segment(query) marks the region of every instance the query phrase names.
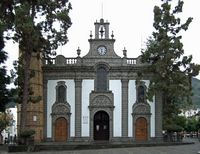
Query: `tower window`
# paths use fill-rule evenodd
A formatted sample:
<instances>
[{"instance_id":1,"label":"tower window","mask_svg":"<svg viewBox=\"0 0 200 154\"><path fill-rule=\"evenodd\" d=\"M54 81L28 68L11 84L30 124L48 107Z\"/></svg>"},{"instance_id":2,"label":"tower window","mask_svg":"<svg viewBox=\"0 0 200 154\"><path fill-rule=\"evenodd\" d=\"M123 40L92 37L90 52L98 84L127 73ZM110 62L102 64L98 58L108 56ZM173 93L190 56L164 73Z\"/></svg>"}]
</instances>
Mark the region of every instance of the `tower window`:
<instances>
[{"instance_id":1,"label":"tower window","mask_svg":"<svg viewBox=\"0 0 200 154\"><path fill-rule=\"evenodd\" d=\"M105 38L105 28L102 24L99 28L99 34L100 38Z\"/></svg>"},{"instance_id":2,"label":"tower window","mask_svg":"<svg viewBox=\"0 0 200 154\"><path fill-rule=\"evenodd\" d=\"M106 68L104 66L100 66L99 68L98 66L97 73L97 91L107 91L108 89L108 85L107 87L108 83L107 74L108 74Z\"/></svg>"}]
</instances>

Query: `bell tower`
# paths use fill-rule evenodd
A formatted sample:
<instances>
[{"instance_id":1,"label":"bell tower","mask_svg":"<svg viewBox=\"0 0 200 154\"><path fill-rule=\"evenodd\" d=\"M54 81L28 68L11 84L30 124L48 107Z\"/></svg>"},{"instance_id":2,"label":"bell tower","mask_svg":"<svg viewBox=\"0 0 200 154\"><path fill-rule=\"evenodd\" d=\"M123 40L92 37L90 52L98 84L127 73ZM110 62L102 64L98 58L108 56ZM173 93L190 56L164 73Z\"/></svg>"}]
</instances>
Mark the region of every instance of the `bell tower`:
<instances>
[{"instance_id":1,"label":"bell tower","mask_svg":"<svg viewBox=\"0 0 200 154\"><path fill-rule=\"evenodd\" d=\"M104 19L100 19L100 22L96 22L94 23L95 25L95 39L109 39L109 22L104 22Z\"/></svg>"},{"instance_id":2,"label":"bell tower","mask_svg":"<svg viewBox=\"0 0 200 154\"><path fill-rule=\"evenodd\" d=\"M105 23L104 19L100 19L100 21L96 21L94 24L95 26L94 39L92 33L91 31L90 33L90 40L89 38L90 48L88 54L84 57L89 58L119 58L119 56L115 53L114 48L114 43L115 41L113 31L111 35L108 33L110 32L109 27L110 24L107 20Z\"/></svg>"},{"instance_id":3,"label":"bell tower","mask_svg":"<svg viewBox=\"0 0 200 154\"><path fill-rule=\"evenodd\" d=\"M29 101L27 105L27 109L26 116L27 116L26 120L26 127L31 129L35 130L34 138L35 142L40 142L43 140L44 116L44 112L43 93L43 84L42 63L42 59L41 55L37 53L33 53L31 57L30 68L31 71L34 72L34 76L30 78L30 87L32 92L33 92L32 96L31 96L34 101L32 102ZM19 103L18 105L18 119L19 123L18 124L18 129L20 125L21 108L21 106Z\"/></svg>"}]
</instances>

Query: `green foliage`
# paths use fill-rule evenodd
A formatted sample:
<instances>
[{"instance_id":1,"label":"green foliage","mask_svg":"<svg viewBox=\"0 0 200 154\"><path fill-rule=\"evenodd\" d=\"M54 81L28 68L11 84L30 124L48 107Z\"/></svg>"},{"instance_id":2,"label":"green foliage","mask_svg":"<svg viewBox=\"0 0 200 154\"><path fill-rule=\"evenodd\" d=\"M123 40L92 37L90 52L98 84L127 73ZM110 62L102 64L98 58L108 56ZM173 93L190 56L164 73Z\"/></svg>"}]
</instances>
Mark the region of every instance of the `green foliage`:
<instances>
[{"instance_id":1,"label":"green foliage","mask_svg":"<svg viewBox=\"0 0 200 154\"><path fill-rule=\"evenodd\" d=\"M18 61L14 61L13 65L14 67L15 68L11 70L11 78L14 82L14 84L17 88L15 90L14 96L15 95L14 101L20 104L22 103L23 99L23 87L18 85L23 85L24 79L23 81L24 77L24 69L22 65L21 64L22 56ZM32 90L31 85L29 82L29 97L28 102L35 103L39 102L42 98L42 96L36 96ZM30 79L34 77L35 77L35 71L33 70L31 70Z\"/></svg>"},{"instance_id":2,"label":"green foliage","mask_svg":"<svg viewBox=\"0 0 200 154\"><path fill-rule=\"evenodd\" d=\"M192 95L193 93L192 98L192 102L193 102L192 106L187 107L189 108L192 108L197 109L195 108L200 108L200 80L199 80L195 78L193 78L192 81Z\"/></svg>"},{"instance_id":3,"label":"green foliage","mask_svg":"<svg viewBox=\"0 0 200 154\"><path fill-rule=\"evenodd\" d=\"M187 121L186 117L182 116L176 116L174 119L174 123L179 126L183 128L184 130L186 127Z\"/></svg>"},{"instance_id":4,"label":"green foliage","mask_svg":"<svg viewBox=\"0 0 200 154\"><path fill-rule=\"evenodd\" d=\"M199 127L198 128L199 122L195 117L191 117L187 119L186 130L187 132L198 131Z\"/></svg>"},{"instance_id":5,"label":"green foliage","mask_svg":"<svg viewBox=\"0 0 200 154\"><path fill-rule=\"evenodd\" d=\"M19 135L20 137L25 138L29 138L33 136L35 134L35 130L31 129L26 129L22 131L21 131Z\"/></svg>"},{"instance_id":6,"label":"green foliage","mask_svg":"<svg viewBox=\"0 0 200 154\"><path fill-rule=\"evenodd\" d=\"M26 127L26 118L27 102L31 99L29 95L31 92L30 83L30 78L31 74L30 65L31 57L33 54L42 55L46 58L50 57L54 53L58 46L66 44L68 40L67 35L67 30L72 25L71 21L69 17L69 12L72 8L70 3L66 0L18 0L0 0L0 23L2 23L3 31L11 30L12 31L11 35L6 36L7 39L11 39L19 43L20 53L21 58L20 63L18 74L20 79L18 81L19 94L22 96L21 113L21 120L20 122L21 130Z\"/></svg>"},{"instance_id":7,"label":"green foliage","mask_svg":"<svg viewBox=\"0 0 200 154\"><path fill-rule=\"evenodd\" d=\"M192 63L192 56L184 56L184 52L183 45L181 41L182 36L180 34L183 30L186 31L192 21L191 17L186 20L185 23L181 23L181 21L177 14L182 13L183 1L179 0L177 6L172 9L171 7L170 0L166 0L159 6L154 6L154 21L153 25L155 29L152 35L147 42L147 48L142 51L142 61L150 64L149 69L144 71L146 71L153 74L150 84L148 89L147 98L151 100L157 91L162 91L163 97L163 122L164 126L173 124L173 118L178 115L180 106L184 106L186 102L187 103L191 103L191 77L198 75L200 69L199 65Z\"/></svg>"},{"instance_id":8,"label":"green foliage","mask_svg":"<svg viewBox=\"0 0 200 154\"><path fill-rule=\"evenodd\" d=\"M166 125L164 128L164 130L167 130L167 132L180 132L184 130L183 127L180 126L175 124L169 124L171 125Z\"/></svg>"},{"instance_id":9,"label":"green foliage","mask_svg":"<svg viewBox=\"0 0 200 154\"><path fill-rule=\"evenodd\" d=\"M10 83L10 78L7 74L7 71L5 66L3 65L4 63L7 59L7 54L4 50L3 52L4 45L3 32L3 27L1 23L1 19L0 21L0 112L4 112L5 110L5 106L8 102L8 90L6 86Z\"/></svg>"}]
</instances>

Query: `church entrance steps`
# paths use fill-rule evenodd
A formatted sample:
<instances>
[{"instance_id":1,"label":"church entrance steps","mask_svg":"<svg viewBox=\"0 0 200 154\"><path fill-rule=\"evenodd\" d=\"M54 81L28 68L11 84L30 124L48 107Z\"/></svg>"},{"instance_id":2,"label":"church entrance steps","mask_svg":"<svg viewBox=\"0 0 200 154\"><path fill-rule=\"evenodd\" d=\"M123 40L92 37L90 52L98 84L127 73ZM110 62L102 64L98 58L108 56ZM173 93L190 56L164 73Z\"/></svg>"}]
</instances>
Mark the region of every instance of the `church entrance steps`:
<instances>
[{"instance_id":1,"label":"church entrance steps","mask_svg":"<svg viewBox=\"0 0 200 154\"><path fill-rule=\"evenodd\" d=\"M50 151L69 150L78 150L97 149L101 149L116 148L120 148L137 147L141 147L160 146L164 146L181 145L190 144L194 144L194 142L137 142L127 143L123 143L117 142L119 143L113 143L106 141L97 141L99 142L85 143L78 143L60 142L46 142L34 145L32 145L26 148L23 148L24 150L29 151ZM20 150L23 149L16 145L12 145L8 147L8 152L14 152L12 151L14 148L15 152L19 148Z\"/></svg>"}]
</instances>

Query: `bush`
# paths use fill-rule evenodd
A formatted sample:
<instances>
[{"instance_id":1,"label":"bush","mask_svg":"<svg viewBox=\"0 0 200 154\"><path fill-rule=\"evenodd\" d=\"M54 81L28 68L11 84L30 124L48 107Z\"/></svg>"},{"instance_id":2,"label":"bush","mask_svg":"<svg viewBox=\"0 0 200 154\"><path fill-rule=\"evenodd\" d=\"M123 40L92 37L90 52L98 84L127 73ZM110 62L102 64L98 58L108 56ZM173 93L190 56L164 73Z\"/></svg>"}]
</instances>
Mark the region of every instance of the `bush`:
<instances>
[{"instance_id":1,"label":"bush","mask_svg":"<svg viewBox=\"0 0 200 154\"><path fill-rule=\"evenodd\" d=\"M167 130L167 132L179 132L183 131L183 127L180 126L175 124L170 124L172 125L167 125L165 126L165 130Z\"/></svg>"},{"instance_id":2,"label":"bush","mask_svg":"<svg viewBox=\"0 0 200 154\"><path fill-rule=\"evenodd\" d=\"M35 130L29 129L22 131L19 136L22 138L30 138L35 134Z\"/></svg>"},{"instance_id":3,"label":"bush","mask_svg":"<svg viewBox=\"0 0 200 154\"><path fill-rule=\"evenodd\" d=\"M33 145L34 143L34 136L33 135L35 134L35 130L29 129L22 131L19 135L19 137L18 144L27 145Z\"/></svg>"}]
</instances>

